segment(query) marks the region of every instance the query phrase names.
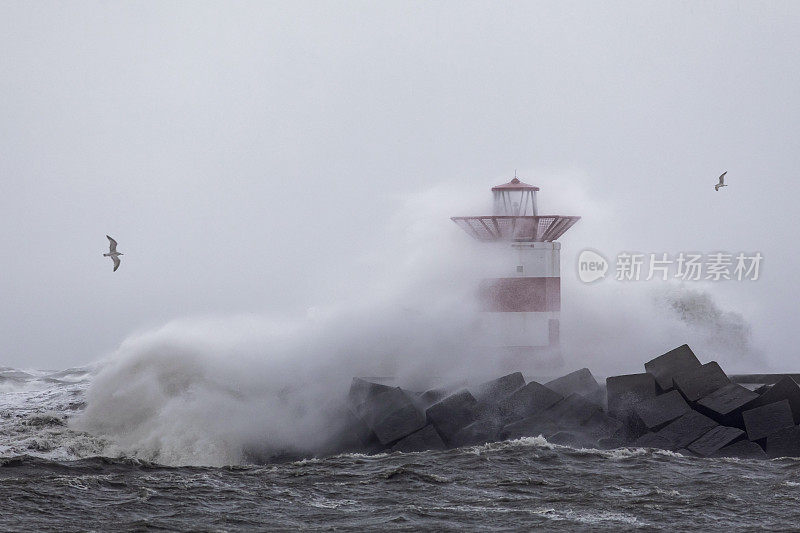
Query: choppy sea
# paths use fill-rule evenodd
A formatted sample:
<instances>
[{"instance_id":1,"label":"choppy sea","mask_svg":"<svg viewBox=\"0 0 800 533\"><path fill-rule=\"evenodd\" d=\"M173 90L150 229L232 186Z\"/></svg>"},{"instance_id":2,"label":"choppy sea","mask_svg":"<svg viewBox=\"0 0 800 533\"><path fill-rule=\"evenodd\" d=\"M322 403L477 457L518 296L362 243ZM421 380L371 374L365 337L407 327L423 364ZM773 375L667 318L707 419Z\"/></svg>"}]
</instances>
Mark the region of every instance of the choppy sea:
<instances>
[{"instance_id":1,"label":"choppy sea","mask_svg":"<svg viewBox=\"0 0 800 533\"><path fill-rule=\"evenodd\" d=\"M113 442L73 429L70 421L85 408L85 394L93 376L89 369L74 369L58 372L34 372L0 368L0 531L164 530L169 531L335 530L468 531L472 530L653 531L709 531L800 530L800 460L700 459L663 451L629 448L611 451L577 449L550 444L540 437L446 451L368 456L351 454L264 465L233 465L225 467L170 466L147 462L120 454Z\"/></svg>"}]
</instances>

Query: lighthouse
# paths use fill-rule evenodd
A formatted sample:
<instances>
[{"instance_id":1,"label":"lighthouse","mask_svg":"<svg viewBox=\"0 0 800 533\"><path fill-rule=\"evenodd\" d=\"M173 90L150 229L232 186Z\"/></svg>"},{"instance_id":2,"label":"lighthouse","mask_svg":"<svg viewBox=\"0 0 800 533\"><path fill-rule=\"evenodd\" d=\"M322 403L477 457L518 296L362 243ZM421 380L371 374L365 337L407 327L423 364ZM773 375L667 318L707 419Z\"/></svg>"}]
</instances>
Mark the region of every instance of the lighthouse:
<instances>
[{"instance_id":1,"label":"lighthouse","mask_svg":"<svg viewBox=\"0 0 800 533\"><path fill-rule=\"evenodd\" d=\"M560 258L560 243L556 241L579 220L580 216L540 215L537 200L538 187L524 183L515 177L510 182L493 187L493 215L451 217L453 221L475 239L484 243L492 255L494 267L490 268L489 276L480 283L478 292L483 334L487 346L512 364L537 363L556 366L562 360L559 346L561 301Z\"/></svg>"}]
</instances>

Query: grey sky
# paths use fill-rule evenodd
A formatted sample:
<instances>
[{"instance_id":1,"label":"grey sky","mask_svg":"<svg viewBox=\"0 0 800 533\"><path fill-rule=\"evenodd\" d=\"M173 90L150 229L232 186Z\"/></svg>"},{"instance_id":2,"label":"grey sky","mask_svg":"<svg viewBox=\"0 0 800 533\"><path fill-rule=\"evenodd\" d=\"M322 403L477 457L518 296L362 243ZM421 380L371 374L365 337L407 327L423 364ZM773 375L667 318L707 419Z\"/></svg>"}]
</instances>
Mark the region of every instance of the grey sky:
<instances>
[{"instance_id":1,"label":"grey sky","mask_svg":"<svg viewBox=\"0 0 800 533\"><path fill-rule=\"evenodd\" d=\"M86 363L110 351L129 333L178 317L214 313L295 313L338 298L358 285L358 276L375 274L359 259L386 248L387 225L406 197L435 186L447 187L468 206L488 198L488 186L510 179L516 167L524 180L542 186L541 209L586 216L563 240L566 255L587 246L616 251L761 251L765 257L762 281L718 288L722 301L751 320L757 337L767 349L796 359L798 266L795 250L800 159L800 5L792 2L282 2L80 2L0 3L0 340L0 366L59 367ZM124 255L118 273L101 254L107 250L106 233L116 238ZM730 186L716 194L712 187L724 169ZM581 192L570 198L555 189Z\"/></svg>"}]
</instances>

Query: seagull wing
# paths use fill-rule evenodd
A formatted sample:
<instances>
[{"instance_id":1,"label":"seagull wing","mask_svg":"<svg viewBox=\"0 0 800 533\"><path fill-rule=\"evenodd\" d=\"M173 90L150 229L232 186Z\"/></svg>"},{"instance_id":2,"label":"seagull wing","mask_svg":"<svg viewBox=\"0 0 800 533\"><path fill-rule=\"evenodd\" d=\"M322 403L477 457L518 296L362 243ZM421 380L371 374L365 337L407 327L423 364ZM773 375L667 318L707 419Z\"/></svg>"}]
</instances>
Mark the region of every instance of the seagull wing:
<instances>
[{"instance_id":1,"label":"seagull wing","mask_svg":"<svg viewBox=\"0 0 800 533\"><path fill-rule=\"evenodd\" d=\"M106 235L110 243L110 251L111 253L116 252L117 243L114 239L107 235Z\"/></svg>"},{"instance_id":2,"label":"seagull wing","mask_svg":"<svg viewBox=\"0 0 800 533\"><path fill-rule=\"evenodd\" d=\"M116 256L112 256L112 258L114 265L113 271L115 272L119 267L121 262L119 258Z\"/></svg>"},{"instance_id":3,"label":"seagull wing","mask_svg":"<svg viewBox=\"0 0 800 533\"><path fill-rule=\"evenodd\" d=\"M727 173L727 171L724 171L719 177L719 185L724 185L724 178Z\"/></svg>"}]
</instances>

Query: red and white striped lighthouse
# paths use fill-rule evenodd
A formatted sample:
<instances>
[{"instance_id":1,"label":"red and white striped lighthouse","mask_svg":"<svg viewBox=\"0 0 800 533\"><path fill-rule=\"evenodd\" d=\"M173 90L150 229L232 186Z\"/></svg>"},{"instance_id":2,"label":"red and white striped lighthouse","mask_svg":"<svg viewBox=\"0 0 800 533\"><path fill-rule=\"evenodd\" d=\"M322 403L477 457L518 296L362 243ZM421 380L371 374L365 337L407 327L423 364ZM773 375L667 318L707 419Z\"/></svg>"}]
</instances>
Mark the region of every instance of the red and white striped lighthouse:
<instances>
[{"instance_id":1,"label":"red and white striped lighthouse","mask_svg":"<svg viewBox=\"0 0 800 533\"><path fill-rule=\"evenodd\" d=\"M539 188L522 182L516 177L509 182L492 188L494 199L494 213L489 216L452 217L453 221L473 237L492 246L499 265L498 270L480 284L479 296L487 344L516 363L532 359L538 362L560 362L559 337L560 323L560 243L554 242L579 220L580 216L540 215L536 201Z\"/></svg>"}]
</instances>

